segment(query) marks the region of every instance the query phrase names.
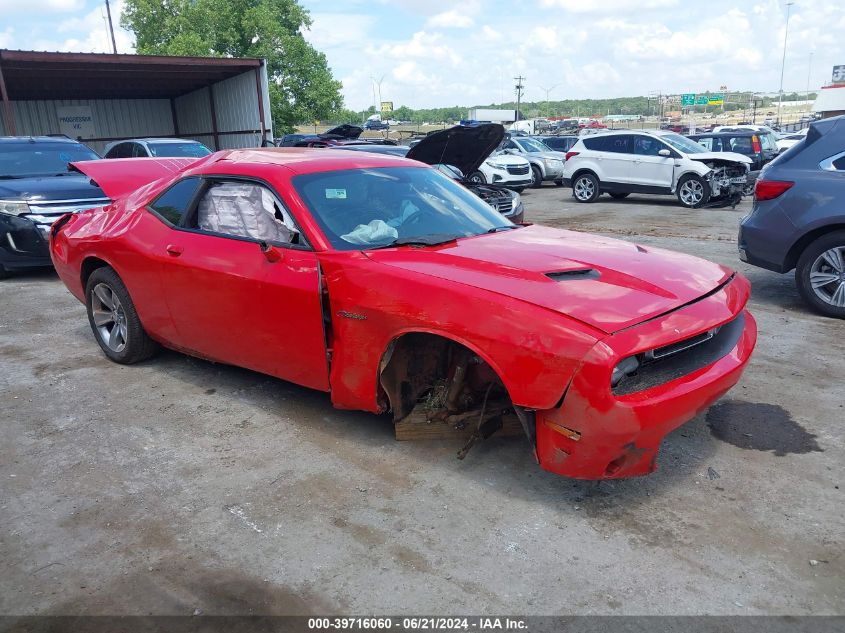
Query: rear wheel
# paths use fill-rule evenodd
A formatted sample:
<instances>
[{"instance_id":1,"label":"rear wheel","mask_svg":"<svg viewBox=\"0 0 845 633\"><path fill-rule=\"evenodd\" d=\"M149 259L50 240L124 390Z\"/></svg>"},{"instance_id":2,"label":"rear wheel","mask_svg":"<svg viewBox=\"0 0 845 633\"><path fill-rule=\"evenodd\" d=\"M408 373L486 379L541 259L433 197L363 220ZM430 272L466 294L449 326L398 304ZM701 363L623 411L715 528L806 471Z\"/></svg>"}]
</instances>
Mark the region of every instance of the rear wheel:
<instances>
[{"instance_id":1,"label":"rear wheel","mask_svg":"<svg viewBox=\"0 0 845 633\"><path fill-rule=\"evenodd\" d=\"M587 172L579 175L572 182L573 195L578 202L586 203L595 201L600 196L599 183L598 178L591 173Z\"/></svg>"},{"instance_id":2,"label":"rear wheel","mask_svg":"<svg viewBox=\"0 0 845 633\"><path fill-rule=\"evenodd\" d=\"M540 170L537 166L532 165L531 170L532 178L530 186L534 188L538 188L542 186L543 178L542 174Z\"/></svg>"},{"instance_id":3,"label":"rear wheel","mask_svg":"<svg viewBox=\"0 0 845 633\"><path fill-rule=\"evenodd\" d=\"M123 282L114 270L108 267L95 269L86 283L86 304L90 325L97 341L104 353L113 361L122 364L131 364L150 358L157 350L157 345L144 331L131 298Z\"/></svg>"},{"instance_id":4,"label":"rear wheel","mask_svg":"<svg viewBox=\"0 0 845 633\"><path fill-rule=\"evenodd\" d=\"M626 198L629 194L629 192L610 192L609 194L612 198L617 199L622 199Z\"/></svg>"},{"instance_id":5,"label":"rear wheel","mask_svg":"<svg viewBox=\"0 0 845 633\"><path fill-rule=\"evenodd\" d=\"M698 208L705 204L710 198L710 189L709 184L696 174L687 174L680 179L678 186L677 193L677 197L682 206L689 208Z\"/></svg>"},{"instance_id":6,"label":"rear wheel","mask_svg":"<svg viewBox=\"0 0 845 633\"><path fill-rule=\"evenodd\" d=\"M812 308L824 315L839 318L845 318L845 231L837 231L818 238L805 248L798 261L795 273L797 286L802 297Z\"/></svg>"},{"instance_id":7,"label":"rear wheel","mask_svg":"<svg viewBox=\"0 0 845 633\"><path fill-rule=\"evenodd\" d=\"M475 184L486 184L486 179L484 175L481 171L475 171L468 176L468 181Z\"/></svg>"}]
</instances>

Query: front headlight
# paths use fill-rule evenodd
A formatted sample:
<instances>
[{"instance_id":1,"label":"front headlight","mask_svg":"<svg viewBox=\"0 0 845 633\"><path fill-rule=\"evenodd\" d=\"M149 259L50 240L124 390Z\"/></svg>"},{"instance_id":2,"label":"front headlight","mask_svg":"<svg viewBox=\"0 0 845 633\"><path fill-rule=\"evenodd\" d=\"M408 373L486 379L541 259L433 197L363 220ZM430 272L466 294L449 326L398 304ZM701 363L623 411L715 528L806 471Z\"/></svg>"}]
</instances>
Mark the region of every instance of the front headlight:
<instances>
[{"instance_id":1,"label":"front headlight","mask_svg":"<svg viewBox=\"0 0 845 633\"><path fill-rule=\"evenodd\" d=\"M628 376L636 372L639 367L640 363L636 356L631 356L620 361L613 369L611 377L611 387L614 388L618 385L625 376Z\"/></svg>"},{"instance_id":2,"label":"front headlight","mask_svg":"<svg viewBox=\"0 0 845 633\"><path fill-rule=\"evenodd\" d=\"M505 170L507 170L505 166L501 164L489 161L485 161L485 164L494 169Z\"/></svg>"},{"instance_id":3,"label":"front headlight","mask_svg":"<svg viewBox=\"0 0 845 633\"><path fill-rule=\"evenodd\" d=\"M7 200L0 200L0 213L17 216L30 213L30 209L27 203L23 201Z\"/></svg>"}]
</instances>

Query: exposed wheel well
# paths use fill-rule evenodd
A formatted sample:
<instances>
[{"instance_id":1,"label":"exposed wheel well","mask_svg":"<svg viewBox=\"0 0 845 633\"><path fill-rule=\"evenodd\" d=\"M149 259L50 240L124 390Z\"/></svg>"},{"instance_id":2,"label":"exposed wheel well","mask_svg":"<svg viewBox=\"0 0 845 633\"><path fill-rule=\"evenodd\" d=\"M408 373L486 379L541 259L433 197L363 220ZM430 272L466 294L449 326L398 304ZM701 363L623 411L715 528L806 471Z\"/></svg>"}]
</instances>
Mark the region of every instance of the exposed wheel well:
<instances>
[{"instance_id":1,"label":"exposed wheel well","mask_svg":"<svg viewBox=\"0 0 845 633\"><path fill-rule=\"evenodd\" d=\"M83 291L85 290L90 275L98 268L109 267L108 263L96 257L88 257L83 262L81 268L81 280Z\"/></svg>"},{"instance_id":2,"label":"exposed wheel well","mask_svg":"<svg viewBox=\"0 0 845 633\"><path fill-rule=\"evenodd\" d=\"M796 267L797 262L805 248L811 244L812 242L826 234L836 231L845 230L845 224L833 224L818 228L811 231L799 238L796 242L790 249L785 259L783 271L786 272Z\"/></svg>"},{"instance_id":3,"label":"exposed wheel well","mask_svg":"<svg viewBox=\"0 0 845 633\"><path fill-rule=\"evenodd\" d=\"M460 397L472 395L462 393L467 386L471 390L485 389L488 385L495 384L497 390L507 396L507 391L501 379L492 367L474 351L451 339L431 333L406 333L392 341L383 355L379 368L380 397L393 413L394 420L398 421L407 416L420 400L435 391L441 391L433 396L443 401L438 403L452 409L459 407ZM444 397L452 396L448 403Z\"/></svg>"}]
</instances>

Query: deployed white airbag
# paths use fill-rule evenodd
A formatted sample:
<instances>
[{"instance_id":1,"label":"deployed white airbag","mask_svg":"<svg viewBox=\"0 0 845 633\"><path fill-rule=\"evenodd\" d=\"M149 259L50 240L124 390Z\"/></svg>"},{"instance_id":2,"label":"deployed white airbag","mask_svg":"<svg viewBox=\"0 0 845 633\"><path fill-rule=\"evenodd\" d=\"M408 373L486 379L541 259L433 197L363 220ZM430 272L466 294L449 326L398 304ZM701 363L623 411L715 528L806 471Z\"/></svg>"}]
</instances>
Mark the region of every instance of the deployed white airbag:
<instances>
[{"instance_id":1,"label":"deployed white airbag","mask_svg":"<svg viewBox=\"0 0 845 633\"><path fill-rule=\"evenodd\" d=\"M344 240L353 244L366 245L382 241L387 241L398 238L398 231L394 228L383 221L377 219L372 221L365 225L363 224L358 225L354 230L341 236Z\"/></svg>"},{"instance_id":2,"label":"deployed white airbag","mask_svg":"<svg viewBox=\"0 0 845 633\"><path fill-rule=\"evenodd\" d=\"M277 206L273 197L267 189L256 184L228 182L215 185L202 197L198 209L198 225L200 229L225 234L246 237L263 241L289 243L294 232L276 217ZM279 213L284 214L280 208Z\"/></svg>"}]
</instances>

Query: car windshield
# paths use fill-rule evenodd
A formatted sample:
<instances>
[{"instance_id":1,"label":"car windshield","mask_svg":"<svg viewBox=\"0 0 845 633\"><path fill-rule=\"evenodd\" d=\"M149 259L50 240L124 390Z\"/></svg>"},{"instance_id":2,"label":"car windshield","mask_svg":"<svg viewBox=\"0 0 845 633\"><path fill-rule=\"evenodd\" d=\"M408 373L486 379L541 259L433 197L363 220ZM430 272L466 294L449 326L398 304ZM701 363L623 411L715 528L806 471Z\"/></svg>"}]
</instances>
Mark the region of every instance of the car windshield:
<instances>
[{"instance_id":1,"label":"car windshield","mask_svg":"<svg viewBox=\"0 0 845 633\"><path fill-rule=\"evenodd\" d=\"M468 237L515 226L470 191L435 169L411 167L389 167L320 172L296 176L292 179L293 185L332 246L339 250L360 250L404 243L435 244L461 237Z\"/></svg>"},{"instance_id":2,"label":"car windshield","mask_svg":"<svg viewBox=\"0 0 845 633\"><path fill-rule=\"evenodd\" d=\"M79 161L96 160L100 158L97 154L82 144L68 142L38 141L0 142L0 178L20 178L63 175L68 174L68 163Z\"/></svg>"},{"instance_id":3,"label":"car windshield","mask_svg":"<svg viewBox=\"0 0 845 633\"><path fill-rule=\"evenodd\" d=\"M535 139L522 138L513 140L526 152L543 152L550 151L549 147L543 143Z\"/></svg>"},{"instance_id":4,"label":"car windshield","mask_svg":"<svg viewBox=\"0 0 845 633\"><path fill-rule=\"evenodd\" d=\"M678 134L667 134L659 136L660 140L664 141L674 148L686 154L704 153L708 151L698 143L692 140Z\"/></svg>"},{"instance_id":5,"label":"car windshield","mask_svg":"<svg viewBox=\"0 0 845 633\"><path fill-rule=\"evenodd\" d=\"M158 143L149 141L148 146L151 156L158 157L201 157L211 154L210 150L200 143L196 142L166 142Z\"/></svg>"}]
</instances>

